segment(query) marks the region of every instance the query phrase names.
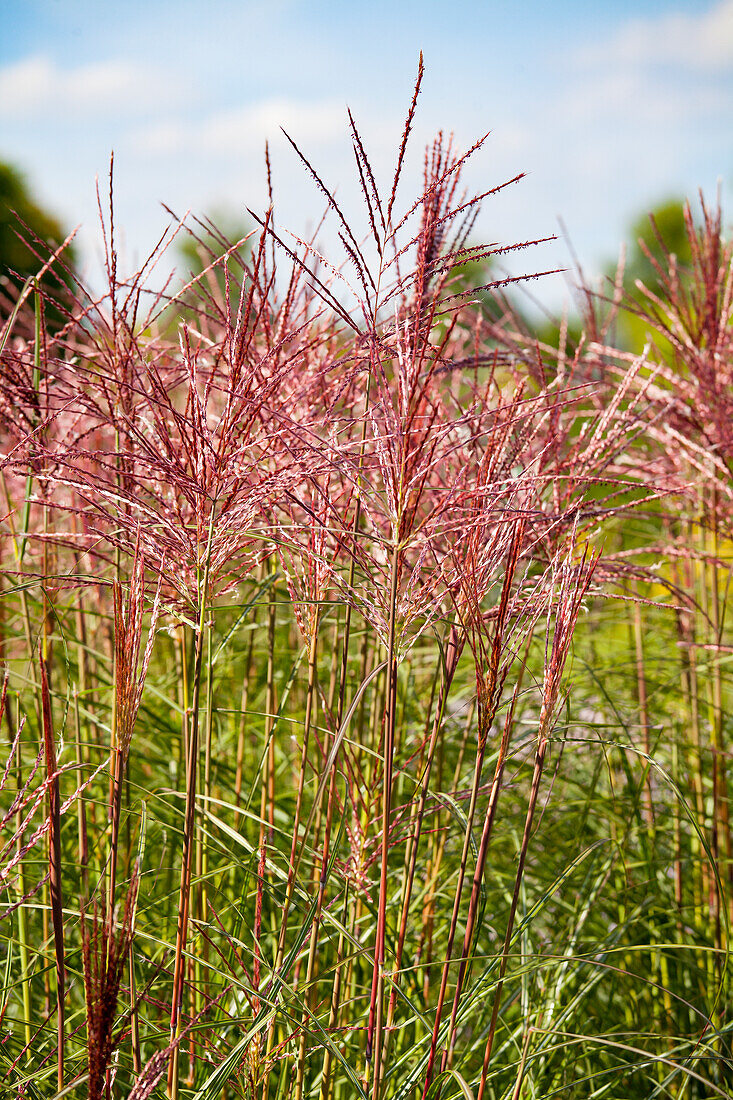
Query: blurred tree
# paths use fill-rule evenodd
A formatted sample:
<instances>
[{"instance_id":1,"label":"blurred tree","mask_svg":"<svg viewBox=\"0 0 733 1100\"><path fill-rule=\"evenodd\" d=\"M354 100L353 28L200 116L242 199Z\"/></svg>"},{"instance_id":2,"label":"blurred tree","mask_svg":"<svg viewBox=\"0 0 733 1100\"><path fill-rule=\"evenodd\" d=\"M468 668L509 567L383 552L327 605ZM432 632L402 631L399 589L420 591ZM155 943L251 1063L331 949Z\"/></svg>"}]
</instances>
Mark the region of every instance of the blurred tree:
<instances>
[{"instance_id":1,"label":"blurred tree","mask_svg":"<svg viewBox=\"0 0 733 1100\"><path fill-rule=\"evenodd\" d=\"M632 246L629 252L627 275L630 279L641 279L649 288L658 287L658 276L652 261L664 264L664 252L673 253L681 266L688 266L692 258L685 220L684 203L678 199L671 199L656 207L651 213L637 219L631 227Z\"/></svg>"},{"instance_id":2,"label":"blurred tree","mask_svg":"<svg viewBox=\"0 0 733 1100\"><path fill-rule=\"evenodd\" d=\"M35 201L21 173L7 163L0 162L0 323L9 315L18 292L28 277L36 274L42 267L51 251L64 241L66 234L58 221ZM72 246L67 246L61 261L42 277L42 285L50 299L62 305L74 280L76 253ZM46 311L47 322L52 326L60 324L63 314L62 309L49 304Z\"/></svg>"},{"instance_id":3,"label":"blurred tree","mask_svg":"<svg viewBox=\"0 0 733 1100\"><path fill-rule=\"evenodd\" d=\"M195 220L195 225L187 225L188 234L180 237L177 250L180 261L180 275L184 285L197 278L196 284L187 294L192 304L194 300L222 307L225 301L226 283L225 264L229 271L229 291L232 311L237 309L247 263L251 253L251 238L245 240L252 230L245 220L230 213L215 211L209 216ZM243 242L238 248L232 249L239 241Z\"/></svg>"},{"instance_id":4,"label":"blurred tree","mask_svg":"<svg viewBox=\"0 0 733 1100\"><path fill-rule=\"evenodd\" d=\"M649 326L647 322L633 312L635 304L641 304L645 299L637 284L641 282L649 291L664 298L659 269L666 273L669 268L669 257L674 255L683 281L692 259L685 215L685 203L678 199L669 199L634 221L630 229L631 243L628 249L623 284L628 308L620 314L617 325L618 345L639 354L646 340ZM616 272L608 271L609 278L613 278Z\"/></svg>"},{"instance_id":5,"label":"blurred tree","mask_svg":"<svg viewBox=\"0 0 733 1100\"><path fill-rule=\"evenodd\" d=\"M629 228L630 243L627 248L623 276L624 307L620 310L615 323L613 339L618 347L639 354L643 348L649 331L649 323L633 311L646 300L637 284L642 283L648 290L664 298L660 271L665 274L669 268L669 256L674 255L683 281L692 259L685 215L685 203L678 199L668 199L635 220ZM539 342L553 348L558 346L561 329L559 322L554 320L538 320L531 327ZM571 353L584 333L588 336L589 324L577 313L571 312L567 320L567 346ZM606 265L605 280L595 289L607 297L612 297L617 274L616 265ZM585 304L581 293L576 300L583 313Z\"/></svg>"}]
</instances>

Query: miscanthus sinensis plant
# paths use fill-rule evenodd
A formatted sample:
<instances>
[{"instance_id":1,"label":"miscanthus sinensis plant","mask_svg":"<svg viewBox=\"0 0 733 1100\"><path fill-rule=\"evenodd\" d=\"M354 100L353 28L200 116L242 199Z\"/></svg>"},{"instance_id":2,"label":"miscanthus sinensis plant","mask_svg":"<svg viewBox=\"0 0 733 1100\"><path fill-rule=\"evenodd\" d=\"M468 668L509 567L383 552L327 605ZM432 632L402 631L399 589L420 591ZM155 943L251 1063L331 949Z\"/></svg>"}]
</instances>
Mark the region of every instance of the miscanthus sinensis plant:
<instances>
[{"instance_id":1,"label":"miscanthus sinensis plant","mask_svg":"<svg viewBox=\"0 0 733 1100\"><path fill-rule=\"evenodd\" d=\"M725 681L712 678L713 786L705 773L697 650L687 647L682 683L698 729L690 750L665 744L645 665L644 619L670 608L685 639L694 603L674 602L684 585L652 569L647 546L623 530L656 523L677 546L680 462L710 478L706 499L726 499L725 452L703 438L683 399L706 370L694 357L681 371L669 360L703 307L669 293L663 356L624 357L598 320L578 349L542 345L508 309L496 263L522 245L474 246L478 208L501 187L466 195L460 175L485 138L463 155L441 134L425 151L422 193L405 204L400 185L422 79L422 63L391 178L382 190L353 116L346 118L364 205L362 226L350 225L326 180L290 140L336 229L343 253L335 261L278 226L273 200L246 241L222 242L181 289L148 289L151 274L183 225L174 225L139 272L120 275L110 175L109 211L102 212L108 290L96 299L79 287L54 333L47 331L43 293L29 285L1 335L0 427L3 435L2 654L7 671L1 709L10 744L2 779L3 994L0 1072L15 1095L135 1096L352 1099L466 1097L724 1095L730 1079L725 1001L727 789L723 782ZM719 543L694 559L698 591L712 569L714 642L720 652L725 624ZM654 922L672 835L678 921ZM631 663L633 688L613 699L600 672L610 650ZM681 879L684 859L694 868L693 925L687 927ZM696 256L707 257L715 227L708 217ZM483 286L466 285L466 270L486 270ZM663 808L674 814L671 835L658 821ZM650 978L638 969L638 956L654 959ZM722 290L718 333L730 302Z\"/></svg>"}]
</instances>

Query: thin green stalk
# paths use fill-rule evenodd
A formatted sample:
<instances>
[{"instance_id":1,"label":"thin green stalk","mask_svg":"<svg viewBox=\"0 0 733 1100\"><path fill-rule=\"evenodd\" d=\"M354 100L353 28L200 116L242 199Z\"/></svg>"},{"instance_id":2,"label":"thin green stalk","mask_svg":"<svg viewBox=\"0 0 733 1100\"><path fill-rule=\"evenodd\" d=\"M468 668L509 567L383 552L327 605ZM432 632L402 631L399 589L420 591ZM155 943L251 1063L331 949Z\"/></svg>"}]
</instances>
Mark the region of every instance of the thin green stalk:
<instances>
[{"instance_id":1,"label":"thin green stalk","mask_svg":"<svg viewBox=\"0 0 733 1100\"><path fill-rule=\"evenodd\" d=\"M276 620L275 585L271 584L268 603L267 660L265 711L265 740L267 746L261 796L260 815L260 848L271 841L274 830L274 774L275 766L273 730L276 714L275 667L275 634ZM275 573L275 562L271 560L271 573Z\"/></svg>"},{"instance_id":2,"label":"thin green stalk","mask_svg":"<svg viewBox=\"0 0 733 1100\"><path fill-rule=\"evenodd\" d=\"M716 951L704 953L709 987L713 988L720 979L720 965L722 958L721 902L714 870L719 864L719 822L716 811L719 798L717 756L715 749L715 717L712 711L712 688L707 677L707 693L712 745L711 778L712 812L708 821L706 813L704 828L709 829L712 866L707 872L708 888L704 929L712 936ZM697 603L701 610L702 628L695 634L709 641L711 616L710 595L705 564L707 549L703 514L697 526L697 550L695 574ZM701 703L704 697L701 693L698 698ZM706 771L701 767L703 779Z\"/></svg>"},{"instance_id":3,"label":"thin green stalk","mask_svg":"<svg viewBox=\"0 0 733 1100\"><path fill-rule=\"evenodd\" d=\"M335 720L336 731L340 730L345 706L352 610L351 605L347 603L342 644L342 657ZM338 941L329 1014L328 1030L330 1034L337 1025L341 1004L341 992L343 973L342 958L345 945L345 933L341 930ZM326 1046L323 1059L320 1095L320 1100L328 1100L331 1084L332 1053L330 1047ZM362 651L362 684L366 681L370 651L367 642L368 635L365 629ZM329 790L329 812L331 812L332 800L335 792L336 770L336 760L334 759ZM345 891L342 923L345 928L349 910L349 892L348 883ZM364 705L359 706L359 728L363 730ZM353 585L355 565L353 557L350 566L350 585ZM322 861L322 873L327 862L324 844L324 857ZM356 916L356 907L351 905L351 912L355 922ZM355 530L358 525L355 519Z\"/></svg>"},{"instance_id":4,"label":"thin green stalk","mask_svg":"<svg viewBox=\"0 0 733 1100\"><path fill-rule=\"evenodd\" d=\"M327 882L327 872L329 856L329 843L333 817L336 771L335 766L332 770L327 801L327 809L319 879L317 885L317 900L311 928L306 968L304 996L304 1011L301 1018L301 1031L299 1045L295 1092L295 1100L302 1100L306 1055L306 1037L307 1005L313 986L316 961L316 950L322 910ZM318 835L320 811L313 832Z\"/></svg>"},{"instance_id":5,"label":"thin green stalk","mask_svg":"<svg viewBox=\"0 0 733 1100\"><path fill-rule=\"evenodd\" d=\"M474 766L474 773L471 788L469 805L466 815L466 824L455 892L441 977L441 981L435 1013L434 1027L423 1095L425 1098L431 1084L433 1067L436 1054L442 1014L446 993L454 943L457 929L466 871L468 863L473 833L473 826L480 787L489 726L493 720L493 713L486 721L481 714L481 705L479 723L480 729L479 744Z\"/></svg>"},{"instance_id":6,"label":"thin green stalk","mask_svg":"<svg viewBox=\"0 0 733 1100\"><path fill-rule=\"evenodd\" d=\"M168 1094L171 1100L177 1100L179 1093L179 1081L180 1021L184 982L184 976L190 907L191 882L195 840L195 810L198 763L198 739L203 646L209 598L209 579L215 512L212 507L203 573L200 586L199 603L199 618L196 629L188 755L186 802L174 969L173 986L171 1001L170 1038L175 1045L168 1072Z\"/></svg>"},{"instance_id":7,"label":"thin green stalk","mask_svg":"<svg viewBox=\"0 0 733 1100\"><path fill-rule=\"evenodd\" d=\"M395 543L392 552L390 571L390 609L387 662L387 702L383 746L382 830L380 862L380 879L374 961L366 1046L365 1091L369 1088L369 1070L373 1067L372 1100L378 1100L381 1083L381 1068L385 966L386 921L388 878L389 836L391 819L397 697L396 612L400 563L399 546Z\"/></svg>"},{"instance_id":8,"label":"thin green stalk","mask_svg":"<svg viewBox=\"0 0 733 1100\"><path fill-rule=\"evenodd\" d=\"M522 1091L527 1057L531 1039L534 1029L532 1026L528 1026L525 1030L522 1046L522 1050L519 1063L515 1085L512 1094L512 1100L520 1100Z\"/></svg>"},{"instance_id":9,"label":"thin green stalk","mask_svg":"<svg viewBox=\"0 0 733 1100\"><path fill-rule=\"evenodd\" d=\"M284 958L289 914L302 848L299 844L299 838L311 727L315 703L319 614L316 610L313 622L309 648L308 667L308 681L300 764L289 865L284 902L281 916L274 970L274 975L280 975ZM275 1016L273 1017L268 1034L267 1047L267 1057L269 1058L274 1040Z\"/></svg>"},{"instance_id":10,"label":"thin green stalk","mask_svg":"<svg viewBox=\"0 0 733 1100\"><path fill-rule=\"evenodd\" d=\"M684 687L691 737L687 744L689 767L691 772L695 809L700 828L704 830L706 826L703 756L699 701L700 695L696 646L697 637L695 612L685 612L689 617L690 626L686 627L682 614L678 615L678 630L685 658L683 663ZM693 830L692 850L699 873L693 877L694 917L696 926L702 930L704 924L703 905L709 895L709 868L698 833ZM696 605L696 579L694 562L690 568L688 561L686 589ZM694 535L690 524L687 530L687 537L694 545Z\"/></svg>"},{"instance_id":11,"label":"thin green stalk","mask_svg":"<svg viewBox=\"0 0 733 1100\"><path fill-rule=\"evenodd\" d=\"M478 733L476 755L461 856L445 953L423 1093L426 1097L431 1084L443 1009L457 928L467 865L473 837L473 827L489 733L497 711L502 683L501 674L501 663L509 603L524 525L520 523L515 529L513 540L507 561L488 660L488 669L476 664L478 696ZM474 643L474 660L483 662L487 654L482 640L480 646ZM483 624L478 623L473 629L483 630Z\"/></svg>"},{"instance_id":12,"label":"thin green stalk","mask_svg":"<svg viewBox=\"0 0 733 1100\"><path fill-rule=\"evenodd\" d=\"M188 628L182 623L178 625L177 636L177 645L175 645L176 679L179 689L179 706L182 718L180 745L180 757L177 772L177 779L184 775L186 785L188 785L189 736L189 701L190 695L189 670L189 649L194 650L196 645L192 642L189 647Z\"/></svg>"},{"instance_id":13,"label":"thin green stalk","mask_svg":"<svg viewBox=\"0 0 733 1100\"><path fill-rule=\"evenodd\" d=\"M49 821L49 866L50 900L52 917L56 971L57 1031L57 1088L60 1093L64 1086L65 1036L65 964L60 826L60 792L51 711L51 699L45 664L41 656L39 660L42 700L43 733L48 787Z\"/></svg>"},{"instance_id":14,"label":"thin green stalk","mask_svg":"<svg viewBox=\"0 0 733 1100\"><path fill-rule=\"evenodd\" d=\"M211 768L213 725L213 676L212 627L208 622L206 626L207 652L205 703L206 720L204 738L203 794L204 813L198 825L198 842L196 846L196 875L199 885L197 893L198 919L204 924L208 915L208 877L209 869L208 846L208 833L204 823L205 815L211 805ZM192 1015L197 1018L208 999L208 942L204 939L201 953L196 952L193 965L194 977L192 988ZM189 1082L192 1086L195 1067L195 1059L192 1054L189 1063ZM192 1035L191 1043L195 1043L196 1037Z\"/></svg>"},{"instance_id":15,"label":"thin green stalk","mask_svg":"<svg viewBox=\"0 0 733 1100\"><path fill-rule=\"evenodd\" d=\"M33 653L34 649L28 596L23 580L23 558L30 520L30 494L33 486L26 481L26 498L22 516L20 540L17 536L13 519L14 511L10 499L4 472L0 470L0 476L8 513L7 517L17 566L20 592L21 614L28 657L29 677L33 686L38 726L42 728L42 704ZM29 970L27 927L25 906L21 905L18 911L18 939L23 977L22 988L25 1022L25 1047L30 1053L32 1008L31 980ZM21 859L18 874L19 897L25 897L25 866ZM22 782L21 746L19 741L17 763L17 781L20 789ZM19 851L22 846L21 828L22 812L19 808L16 820L19 832L18 843ZM44 905L43 915L44 943L48 938L48 916ZM48 974L44 969L44 988L47 1001L49 995Z\"/></svg>"},{"instance_id":16,"label":"thin green stalk","mask_svg":"<svg viewBox=\"0 0 733 1100\"><path fill-rule=\"evenodd\" d=\"M711 508L711 560L709 564L711 597L711 623L713 651L713 664L711 690L711 726L712 730L714 785L717 797L713 810L715 817L719 817L725 855L725 865L722 869L721 879L727 891L728 921L733 923L733 838L730 825L728 791L725 762L727 758L723 720L723 691L720 659L716 652L722 641L721 606L718 570L719 546L717 493L713 482Z\"/></svg>"},{"instance_id":17,"label":"thin green stalk","mask_svg":"<svg viewBox=\"0 0 733 1100\"><path fill-rule=\"evenodd\" d=\"M112 929L114 921L114 915L119 847L119 832L121 812L121 804L124 768L124 755L122 746L118 744L113 749L113 785L111 805L112 814L110 848L108 882L107 924L105 939L108 949L112 941Z\"/></svg>"},{"instance_id":18,"label":"thin green stalk","mask_svg":"<svg viewBox=\"0 0 733 1100\"><path fill-rule=\"evenodd\" d=\"M451 1066L456 1037L457 1017L461 993L469 962L480 898L481 885L484 873L509 747L516 704L521 688L523 671L526 666L526 657L531 639L530 635L521 670L505 720L478 852L476 860L468 911L451 1014L448 1037L441 1061L440 1071L444 1072L447 1066Z\"/></svg>"},{"instance_id":19,"label":"thin green stalk","mask_svg":"<svg viewBox=\"0 0 733 1100\"><path fill-rule=\"evenodd\" d=\"M682 748L682 759L687 765L695 809L700 826L704 828L704 812L699 755L694 747L699 743L699 727L696 723L696 701L693 697L693 656L689 632L685 625L686 612L681 609L676 609L675 620L678 647L680 654L680 685L683 703L681 719L679 725L680 733L673 746L673 778L681 790L685 786L680 757L680 744ZM681 809L676 799L675 806L675 846L676 852L675 885L676 900L679 909L678 932L682 935L682 920L681 913L684 900L685 878L682 865L682 822ZM690 883L693 901L693 911L697 924L701 908L701 884L697 874L692 874ZM690 840L696 868L704 863L700 841L693 829ZM686 585L675 560L672 566L672 577L676 588L681 591ZM691 744L689 734L691 730L693 736Z\"/></svg>"},{"instance_id":20,"label":"thin green stalk","mask_svg":"<svg viewBox=\"0 0 733 1100\"><path fill-rule=\"evenodd\" d=\"M211 782L212 747L213 725L213 682L212 641L211 624L207 628L207 650L206 705L205 749L204 766L204 805L209 808L212 793ZM200 850L202 883L201 890L201 916L203 920L208 910L207 877L208 873L208 842L205 830L202 826L201 835Z\"/></svg>"},{"instance_id":21,"label":"thin green stalk","mask_svg":"<svg viewBox=\"0 0 733 1100\"><path fill-rule=\"evenodd\" d=\"M250 634L245 660L245 668L243 677L240 704L240 718L238 730L234 791L236 808L234 822L236 827L240 820L240 809L242 798L242 787L244 771L244 763L246 732L246 718L248 706L249 688L252 665L252 660L255 632L253 628Z\"/></svg>"},{"instance_id":22,"label":"thin green stalk","mask_svg":"<svg viewBox=\"0 0 733 1100\"><path fill-rule=\"evenodd\" d=\"M88 865L89 859L87 826L84 796L80 794L77 801L78 860L81 879L81 888L80 905L82 909L86 906L89 895L89 870ZM73 695L74 711L76 763L81 781L83 774L84 763L81 736L81 724L79 704L79 690L75 690Z\"/></svg>"},{"instance_id":23,"label":"thin green stalk","mask_svg":"<svg viewBox=\"0 0 733 1100\"><path fill-rule=\"evenodd\" d=\"M532 827L549 740L549 732L546 721L541 721L535 758L531 788L514 887L503 948L497 985L494 996L490 1026L485 1051L479 1090L477 1100L483 1100L495 1034L501 997L508 961L515 919Z\"/></svg>"},{"instance_id":24,"label":"thin green stalk","mask_svg":"<svg viewBox=\"0 0 733 1100\"><path fill-rule=\"evenodd\" d=\"M347 883L344 893L344 897L341 920L342 931L340 931L336 950L336 961L327 1029L327 1034L333 1034L337 1024L341 1005L340 995L344 968L342 962L346 941L346 935L344 930L347 926L349 910L354 913L354 907L350 905L351 900ZM327 1047L324 1056L320 1092L320 1100L329 1100L332 1084L331 1070L332 1058L330 1047ZM353 936L354 927L352 922L350 931Z\"/></svg>"},{"instance_id":25,"label":"thin green stalk","mask_svg":"<svg viewBox=\"0 0 733 1100\"><path fill-rule=\"evenodd\" d=\"M311 928L306 966L304 1009L302 1014L296 1080L295 1100L301 1100L304 1080L306 1049L306 1030L308 1010L308 1001L311 997L314 981L316 962L316 952L322 910L326 887L336 778L336 759L332 765L328 794L326 798L326 816L320 864L314 860L313 885L317 893L317 904ZM336 676L338 665L338 636L339 624L337 615L334 625L333 643L328 698L329 713L332 709L336 688ZM341 717L345 679L343 675L335 721L334 736L338 733ZM314 836L319 836L323 805L323 796L318 801L314 826ZM348 660L348 621L350 617L347 613L347 618L341 664L342 672Z\"/></svg>"},{"instance_id":26,"label":"thin green stalk","mask_svg":"<svg viewBox=\"0 0 733 1100\"><path fill-rule=\"evenodd\" d=\"M422 970L422 984L423 1002L428 1003L433 955L433 936L435 920L435 895L440 878L447 840L447 831L440 826L440 803L431 832L431 846L426 864L426 876L427 888L421 916L421 924L422 930L417 952L417 960L422 963L424 958ZM467 713L457 760L452 779L450 790L454 791L458 789L466 749L470 733L473 727L475 704L475 697ZM437 788L440 792L443 788L443 775L445 760L445 741L440 740L438 753Z\"/></svg>"},{"instance_id":27,"label":"thin green stalk","mask_svg":"<svg viewBox=\"0 0 733 1100\"><path fill-rule=\"evenodd\" d=\"M642 745L646 758L643 779L644 795L643 793L644 814L651 841L654 835L654 821L653 798L651 786L651 765L649 761L651 754L650 725L647 695L647 676L646 678L642 619L638 593L638 585L634 584L634 598L632 605L632 618L635 658L637 695L639 718L642 730Z\"/></svg>"},{"instance_id":28,"label":"thin green stalk","mask_svg":"<svg viewBox=\"0 0 733 1100\"><path fill-rule=\"evenodd\" d=\"M20 957L22 998L23 1002L25 1050L30 1055L31 1039L32 1033L31 1028L32 1012L31 979L29 971L28 936L25 904L20 904L18 911L18 944ZM23 789L22 758L22 742L19 737L16 752L16 785L19 792ZM19 804L16 814L17 839L16 844L17 853L21 854L23 847L23 806ZM25 896L26 883L24 861L21 859L18 865L18 876L17 895L20 902ZM16 728L20 724L16 721Z\"/></svg>"},{"instance_id":29,"label":"thin green stalk","mask_svg":"<svg viewBox=\"0 0 733 1100\"><path fill-rule=\"evenodd\" d=\"M387 1018L387 1032L385 1060L388 1055L396 1006L398 985L413 889L417 867L417 860L431 773L439 735L443 721L446 703L463 646L463 641L454 627L449 634L442 671L441 685L422 774L420 793L406 848L405 860L406 870L404 878L392 989L390 995Z\"/></svg>"}]
</instances>

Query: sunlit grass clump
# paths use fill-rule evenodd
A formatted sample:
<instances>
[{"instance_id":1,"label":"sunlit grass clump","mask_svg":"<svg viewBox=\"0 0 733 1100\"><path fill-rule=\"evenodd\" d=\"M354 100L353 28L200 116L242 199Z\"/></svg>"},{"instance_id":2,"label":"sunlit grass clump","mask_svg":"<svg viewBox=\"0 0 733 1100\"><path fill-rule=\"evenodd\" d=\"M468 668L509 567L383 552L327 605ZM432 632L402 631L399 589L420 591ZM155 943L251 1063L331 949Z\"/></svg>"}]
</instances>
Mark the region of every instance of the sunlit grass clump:
<instances>
[{"instance_id":1,"label":"sunlit grass clump","mask_svg":"<svg viewBox=\"0 0 733 1100\"><path fill-rule=\"evenodd\" d=\"M49 305L39 283L27 283L2 330L0 392L3 491L0 643L4 665L0 859L2 962L0 1074L7 1095L352 1100L728 1097L733 1087L728 971L732 860L728 786L731 636L727 620L733 460L731 252L716 214L687 222L694 268L684 272L664 253L658 288L641 288L634 300L649 333L640 357L614 340L622 283L586 301L583 339L543 342L511 306L497 262L515 246L475 247L471 231L483 196L461 191L462 156L441 136L425 152L423 193L405 202L399 187L423 70L421 66L391 181L380 189L354 120L348 115L365 216L357 229L293 142L337 228L343 255L336 263L279 228L271 204L248 239L202 257L204 270L175 293L145 289L169 235L139 273L121 276L111 204L103 223L108 291L96 300L80 288L53 307L62 324L46 325Z\"/></svg>"}]
</instances>

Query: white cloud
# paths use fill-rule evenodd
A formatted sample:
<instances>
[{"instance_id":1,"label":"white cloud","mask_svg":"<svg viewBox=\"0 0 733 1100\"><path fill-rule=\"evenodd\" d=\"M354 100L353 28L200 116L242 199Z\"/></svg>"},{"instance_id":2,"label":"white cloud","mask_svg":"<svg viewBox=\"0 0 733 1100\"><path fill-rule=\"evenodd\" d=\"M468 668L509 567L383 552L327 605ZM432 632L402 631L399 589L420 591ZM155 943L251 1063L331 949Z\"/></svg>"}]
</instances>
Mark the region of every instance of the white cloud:
<instances>
[{"instance_id":1,"label":"white cloud","mask_svg":"<svg viewBox=\"0 0 733 1100\"><path fill-rule=\"evenodd\" d=\"M566 134L563 155L588 190L656 196L686 186L706 133L717 126L722 147L730 131L730 110L733 73L733 0L723 0L696 13L668 12L656 18L626 20L608 40L579 48L571 58L556 108Z\"/></svg>"},{"instance_id":2,"label":"white cloud","mask_svg":"<svg viewBox=\"0 0 733 1100\"><path fill-rule=\"evenodd\" d=\"M171 122L157 122L132 133L130 137L130 143L132 150L150 156L168 157L184 151L191 146L193 135L193 126L187 127L176 121Z\"/></svg>"},{"instance_id":3,"label":"white cloud","mask_svg":"<svg viewBox=\"0 0 733 1100\"><path fill-rule=\"evenodd\" d=\"M592 74L577 75L568 85L561 99L563 116L568 121L597 127L608 126L615 130L627 125L632 131L647 127L668 127L674 131L687 124L694 124L696 119L728 113L731 100L727 89L717 82L704 83L689 77L670 79L664 74L653 70L631 69L611 62L607 67L594 70Z\"/></svg>"},{"instance_id":4,"label":"white cloud","mask_svg":"<svg viewBox=\"0 0 733 1100\"><path fill-rule=\"evenodd\" d=\"M7 120L15 120L71 114L125 114L155 109L178 99L178 88L158 70L125 61L94 62L68 69L62 68L45 56L33 56L0 68L0 116Z\"/></svg>"},{"instance_id":5,"label":"white cloud","mask_svg":"<svg viewBox=\"0 0 733 1100\"><path fill-rule=\"evenodd\" d=\"M132 138L134 148L149 155L169 156L175 153L193 150L217 155L238 157L244 152L261 151L266 140L280 139L282 126L299 145L312 147L345 140L347 133L347 120L345 106L329 99L310 103L280 98L269 98L257 103L212 113L201 121L184 123L178 120L156 124L138 131Z\"/></svg>"},{"instance_id":6,"label":"white cloud","mask_svg":"<svg viewBox=\"0 0 733 1100\"><path fill-rule=\"evenodd\" d=\"M581 60L606 65L621 64L626 66L647 68L656 64L678 66L689 70L705 72L733 68L733 0L721 0L716 4L696 14L670 12L656 18L636 19L627 22L614 37L582 52Z\"/></svg>"},{"instance_id":7,"label":"white cloud","mask_svg":"<svg viewBox=\"0 0 733 1100\"><path fill-rule=\"evenodd\" d=\"M228 152L233 146L242 145L261 147L265 140L279 134L281 126L299 143L320 144L344 137L346 132L346 110L342 104L331 101L307 103L277 98L272 98L243 108L231 110L215 115L205 124L204 143L211 152Z\"/></svg>"}]
</instances>

